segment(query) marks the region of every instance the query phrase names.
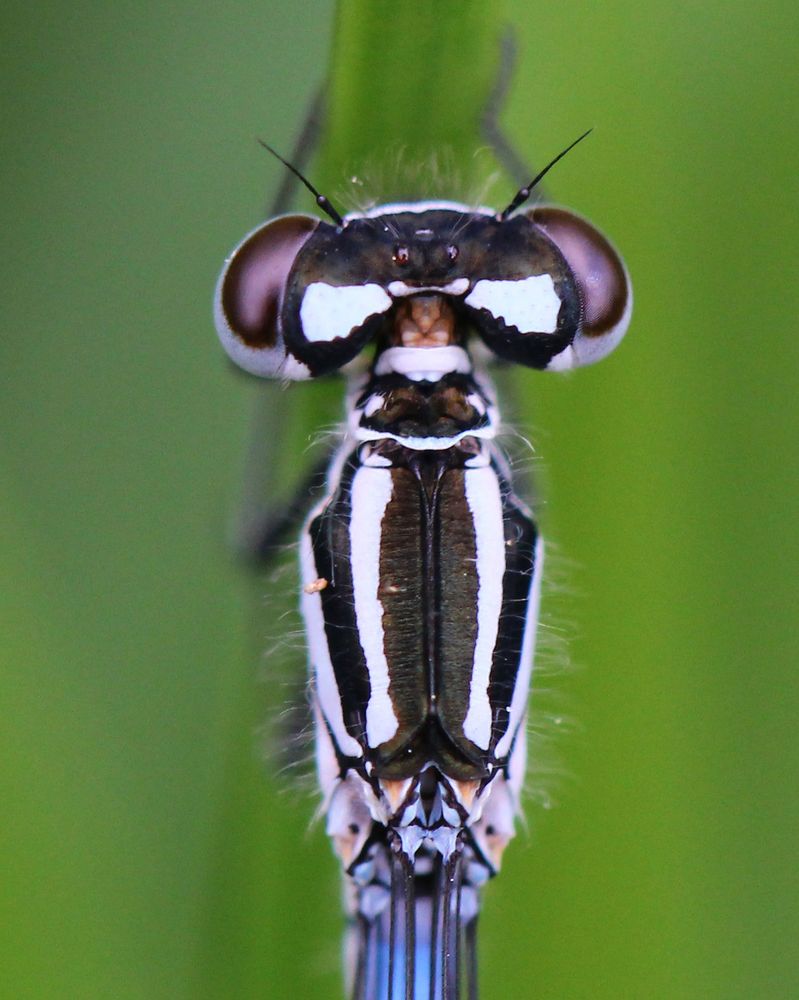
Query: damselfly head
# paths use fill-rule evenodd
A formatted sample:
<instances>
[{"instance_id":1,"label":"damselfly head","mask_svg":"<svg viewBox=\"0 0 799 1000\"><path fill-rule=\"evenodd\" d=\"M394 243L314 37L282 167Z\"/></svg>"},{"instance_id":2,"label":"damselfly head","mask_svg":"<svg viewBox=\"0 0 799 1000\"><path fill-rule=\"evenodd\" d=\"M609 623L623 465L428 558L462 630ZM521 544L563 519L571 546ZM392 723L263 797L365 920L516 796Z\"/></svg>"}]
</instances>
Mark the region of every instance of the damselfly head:
<instances>
[{"instance_id":1,"label":"damselfly head","mask_svg":"<svg viewBox=\"0 0 799 1000\"><path fill-rule=\"evenodd\" d=\"M564 209L543 206L509 216L448 201L384 206L344 218L340 226L302 215L278 217L255 230L234 250L219 278L215 308L217 329L226 351L238 365L257 375L297 379L329 373L345 366L374 342L379 352L391 346L436 347L455 343L464 345L476 334L497 357L537 369L562 370L595 362L615 347L627 330L633 297L624 264L607 239L586 220ZM426 330L425 309L435 317Z\"/></svg>"}]
</instances>

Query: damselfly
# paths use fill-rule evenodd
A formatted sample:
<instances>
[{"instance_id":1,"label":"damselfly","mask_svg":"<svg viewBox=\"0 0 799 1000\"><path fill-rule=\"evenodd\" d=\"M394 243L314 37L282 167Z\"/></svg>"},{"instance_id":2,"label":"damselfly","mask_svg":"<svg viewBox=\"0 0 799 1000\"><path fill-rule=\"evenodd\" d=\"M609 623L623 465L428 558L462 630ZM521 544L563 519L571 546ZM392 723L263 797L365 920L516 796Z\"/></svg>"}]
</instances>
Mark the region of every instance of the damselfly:
<instances>
[{"instance_id":1,"label":"damselfly","mask_svg":"<svg viewBox=\"0 0 799 1000\"><path fill-rule=\"evenodd\" d=\"M309 378L344 369L348 380L345 428L327 471L325 495L307 517L301 535L301 605L306 627L318 774L328 831L343 866L350 923L347 959L354 1000L454 1000L464 986L476 998L475 939L480 887L499 870L502 853L514 833L526 760L525 728L544 549L532 513L514 491L510 463L497 441L500 414L484 362L492 356L535 369L560 371L596 362L617 345L629 323L632 295L623 262L605 238L583 218L554 206L521 209L544 170L500 211L443 201L385 205L343 216L304 179L331 222L304 215L283 215L251 232L229 257L219 281L215 309L217 329L226 351L237 364L256 375L287 380Z\"/></svg>"}]
</instances>

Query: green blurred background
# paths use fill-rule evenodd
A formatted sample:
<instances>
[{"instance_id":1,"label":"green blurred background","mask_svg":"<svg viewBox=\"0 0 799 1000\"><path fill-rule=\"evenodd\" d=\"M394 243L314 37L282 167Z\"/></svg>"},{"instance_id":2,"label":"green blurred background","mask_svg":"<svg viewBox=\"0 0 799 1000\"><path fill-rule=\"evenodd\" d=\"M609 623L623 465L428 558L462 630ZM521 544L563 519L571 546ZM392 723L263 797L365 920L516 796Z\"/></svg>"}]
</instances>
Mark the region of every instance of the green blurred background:
<instances>
[{"instance_id":1,"label":"green blurred background","mask_svg":"<svg viewBox=\"0 0 799 1000\"><path fill-rule=\"evenodd\" d=\"M516 381L522 419L544 464L542 520L558 551L545 610L553 637L569 636L572 668L547 676L534 725L553 746L536 770L527 836L519 836L486 899L482 938L482 995L490 998L787 998L799 995L797 940L797 477L797 16L795 2L672 4L646 2L393 5L348 3L339 24L330 136L312 176L334 193L360 170L389 177L400 147L409 163L444 144L453 151L452 197L467 197L496 167L474 134L474 108L492 75L501 27L513 24L522 58L502 123L527 158L539 164L592 124L596 133L556 169L549 191L602 226L623 250L636 287L636 313L628 339L609 361L568 378L522 373ZM294 655L263 656L283 630L297 629L267 578L252 584L232 563L224 539L244 457L244 436L256 386L227 369L211 331L210 297L223 254L260 219L281 172L252 139L257 136L290 150L311 95L329 67L335 16L330 2L305 3L301 15L276 2L24 4L11 0L3 6L3 108L2 569L0 995L11 998L332 998L340 996L338 874L306 785L268 776L262 724L279 710ZM329 390L291 394L291 412L310 407L334 423ZM499 174L486 197L507 202L515 185ZM559 711L569 732L549 741ZM291 594L291 570L275 586Z\"/></svg>"}]
</instances>

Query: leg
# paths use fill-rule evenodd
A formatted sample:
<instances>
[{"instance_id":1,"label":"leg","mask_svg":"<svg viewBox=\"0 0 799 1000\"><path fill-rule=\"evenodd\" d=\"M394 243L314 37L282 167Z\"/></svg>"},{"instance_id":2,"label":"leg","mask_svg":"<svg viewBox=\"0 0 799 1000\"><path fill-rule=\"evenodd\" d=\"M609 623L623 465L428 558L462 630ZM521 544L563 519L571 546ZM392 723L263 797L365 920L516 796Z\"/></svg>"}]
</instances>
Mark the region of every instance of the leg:
<instances>
[{"instance_id":1,"label":"leg","mask_svg":"<svg viewBox=\"0 0 799 1000\"><path fill-rule=\"evenodd\" d=\"M285 543L296 539L301 522L311 505L314 494L322 487L331 449L317 450L313 458L307 454L309 387L296 387L286 390L277 381L260 385L250 420L249 441L246 451L240 498L231 533L234 552L255 569L266 568Z\"/></svg>"},{"instance_id":2,"label":"leg","mask_svg":"<svg viewBox=\"0 0 799 1000\"><path fill-rule=\"evenodd\" d=\"M511 178L520 185L526 183L534 173L508 140L499 125L499 117L503 109L514 73L517 53L517 48L512 29L509 27L501 37L499 69L494 83L480 117L480 129L483 137L492 148L499 162Z\"/></svg>"},{"instance_id":3,"label":"leg","mask_svg":"<svg viewBox=\"0 0 799 1000\"><path fill-rule=\"evenodd\" d=\"M298 484L294 493L285 505L278 509L260 511L260 518L250 518L246 525L242 524L237 548L242 555L253 567L258 568L268 565L276 551L288 542L290 532L296 533L299 524L307 513L312 497L324 481L328 458L327 454L318 463L310 468L304 477Z\"/></svg>"}]
</instances>

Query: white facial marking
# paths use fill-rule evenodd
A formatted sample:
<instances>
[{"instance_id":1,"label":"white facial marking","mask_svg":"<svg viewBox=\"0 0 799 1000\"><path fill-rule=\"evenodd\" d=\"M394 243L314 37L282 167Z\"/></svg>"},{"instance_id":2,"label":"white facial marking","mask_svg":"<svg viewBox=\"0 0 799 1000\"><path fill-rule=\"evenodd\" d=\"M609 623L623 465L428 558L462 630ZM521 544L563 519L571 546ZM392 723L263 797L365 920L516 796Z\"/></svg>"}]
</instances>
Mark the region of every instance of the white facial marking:
<instances>
[{"instance_id":1,"label":"white facial marking","mask_svg":"<svg viewBox=\"0 0 799 1000\"><path fill-rule=\"evenodd\" d=\"M477 635L470 685L469 707L463 726L464 734L480 748L487 749L490 743L492 716L488 688L502 605L505 564L505 547L502 506L498 480L493 469L487 467L465 471L466 500L473 517L476 543L476 567L478 580Z\"/></svg>"},{"instance_id":2,"label":"white facial marking","mask_svg":"<svg viewBox=\"0 0 799 1000\"><path fill-rule=\"evenodd\" d=\"M502 319L506 325L515 327L521 333L555 333L561 300L555 291L552 275L544 274L517 280L479 280L465 300L466 304L474 308L488 310L494 317Z\"/></svg>"},{"instance_id":3,"label":"white facial marking","mask_svg":"<svg viewBox=\"0 0 799 1000\"><path fill-rule=\"evenodd\" d=\"M300 311L300 318L305 338L311 342L329 342L337 338L345 338L356 328L361 326L371 316L385 312L391 306L392 300L381 286L373 283L364 285L336 286L316 281L308 286L302 300Z\"/></svg>"},{"instance_id":4,"label":"white facial marking","mask_svg":"<svg viewBox=\"0 0 799 1000\"><path fill-rule=\"evenodd\" d=\"M351 490L350 544L354 601L359 640L365 657L371 691L366 711L366 733L368 745L375 748L396 735L399 724L388 692L389 674L384 645L383 615L384 610L378 595L380 580L380 548L382 521L393 491L391 472L373 468L358 470L353 479Z\"/></svg>"},{"instance_id":5,"label":"white facial marking","mask_svg":"<svg viewBox=\"0 0 799 1000\"><path fill-rule=\"evenodd\" d=\"M411 286L400 280L390 282L387 287L390 294L396 298L408 296L425 292L435 292L440 294L461 295L467 291L470 283L468 278L463 277L455 279L445 285Z\"/></svg>"}]
</instances>

